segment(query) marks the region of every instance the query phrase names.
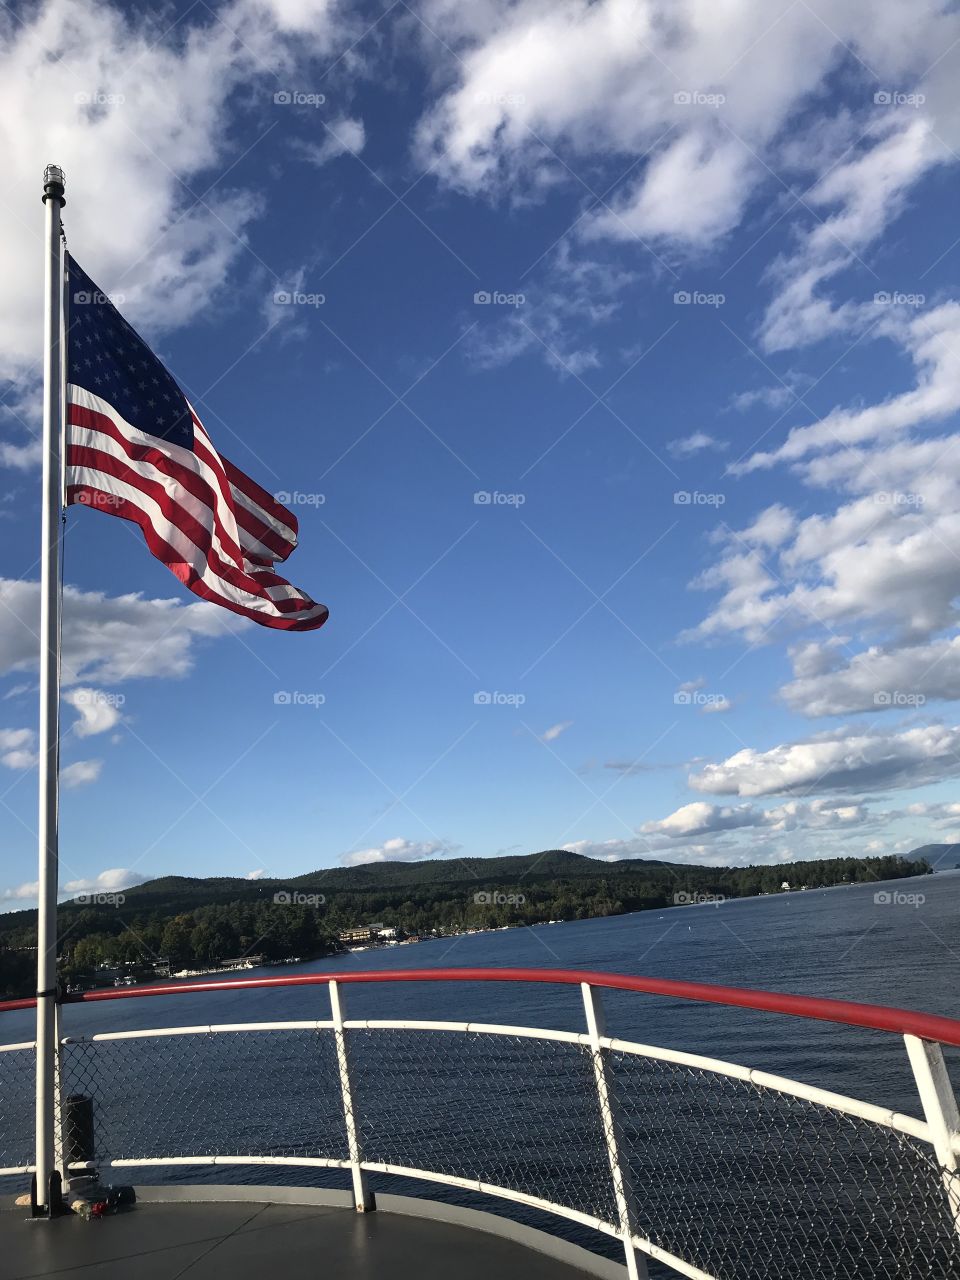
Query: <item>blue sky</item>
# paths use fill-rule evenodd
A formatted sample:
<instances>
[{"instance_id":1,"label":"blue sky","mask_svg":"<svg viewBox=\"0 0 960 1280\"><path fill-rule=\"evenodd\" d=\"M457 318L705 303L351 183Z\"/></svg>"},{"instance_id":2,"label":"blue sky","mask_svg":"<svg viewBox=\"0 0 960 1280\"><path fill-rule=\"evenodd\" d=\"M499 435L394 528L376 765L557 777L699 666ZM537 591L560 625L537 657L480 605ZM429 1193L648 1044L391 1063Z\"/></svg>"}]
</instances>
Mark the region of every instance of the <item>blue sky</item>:
<instances>
[{"instance_id":1,"label":"blue sky","mask_svg":"<svg viewBox=\"0 0 960 1280\"><path fill-rule=\"evenodd\" d=\"M302 534L288 574L332 612L318 634L277 635L192 600L123 522L73 508L68 517L62 882L73 892L170 873L284 876L343 862L520 852L564 845L598 857L644 856L723 864L886 851L958 838L960 643L957 639L960 362L956 77L960 20L942 5L732 3L719 12L641 2L340 5L312 0L244 0L143 13L56 1L4 19L0 59L9 186L0 203L8 282L0 312L3 496L0 765L5 907L34 902L39 330L43 163L66 168L69 248L169 364L222 452L296 509Z\"/></svg>"}]
</instances>

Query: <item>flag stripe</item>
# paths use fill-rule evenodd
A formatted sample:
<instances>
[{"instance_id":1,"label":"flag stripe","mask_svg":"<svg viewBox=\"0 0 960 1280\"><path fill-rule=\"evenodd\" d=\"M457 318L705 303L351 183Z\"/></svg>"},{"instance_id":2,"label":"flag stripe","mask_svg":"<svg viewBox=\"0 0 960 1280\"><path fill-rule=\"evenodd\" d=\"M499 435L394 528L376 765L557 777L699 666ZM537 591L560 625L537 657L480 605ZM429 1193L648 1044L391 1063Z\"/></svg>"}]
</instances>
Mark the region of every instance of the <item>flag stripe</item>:
<instances>
[{"instance_id":1,"label":"flag stripe","mask_svg":"<svg viewBox=\"0 0 960 1280\"><path fill-rule=\"evenodd\" d=\"M139 524L150 549L193 593L267 626L301 631L321 626L329 612L271 570L272 563L285 558L297 543L297 519L217 453L195 415L194 449L148 434L131 425L106 401L81 387L68 385L67 501L90 505Z\"/></svg>"}]
</instances>

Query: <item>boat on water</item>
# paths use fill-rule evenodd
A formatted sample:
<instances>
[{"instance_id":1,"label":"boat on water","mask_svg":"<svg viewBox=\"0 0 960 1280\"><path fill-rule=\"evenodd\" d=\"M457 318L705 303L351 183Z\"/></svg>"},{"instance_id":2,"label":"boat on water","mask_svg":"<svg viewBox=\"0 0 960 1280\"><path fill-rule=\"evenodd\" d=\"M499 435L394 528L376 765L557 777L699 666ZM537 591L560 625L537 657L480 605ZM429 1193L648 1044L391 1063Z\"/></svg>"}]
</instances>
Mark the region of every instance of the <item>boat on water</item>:
<instances>
[{"instance_id":1,"label":"boat on water","mask_svg":"<svg viewBox=\"0 0 960 1280\"><path fill-rule=\"evenodd\" d=\"M680 981L574 970L437 968L294 975L103 989L64 996L59 1011L55 1185L65 1204L86 1184L137 1183L135 1211L96 1225L55 1211L44 1223L31 1159L35 1044L0 1044L0 1178L8 1189L0 1229L12 1277L146 1274L260 1277L268 1264L295 1278L324 1274L365 1277L376 1274L553 1277L687 1277L691 1280L783 1280L960 1276L960 1119L946 1061L960 1049L960 1021L895 1008ZM775 1046L779 1021L789 1016L833 1025L838 1055L866 1052L877 1035L900 1037L917 1092L912 1113L687 1049L618 1039L606 1031L603 1001L652 997L713 1011L758 1010ZM580 1028L431 1020L431 995L437 984L522 984L539 1009L549 1010L563 988L575 988L583 1011ZM389 998L392 984L416 983L424 1019L351 1019L346 998L353 985L373 983ZM296 1019L215 1023L215 992L280 991ZM98 1030L94 1004L134 998L141 1029ZM176 996L210 997L210 1023L184 1026L169 1023ZM24 998L0 1004L1 1015L36 1004Z\"/></svg>"}]
</instances>

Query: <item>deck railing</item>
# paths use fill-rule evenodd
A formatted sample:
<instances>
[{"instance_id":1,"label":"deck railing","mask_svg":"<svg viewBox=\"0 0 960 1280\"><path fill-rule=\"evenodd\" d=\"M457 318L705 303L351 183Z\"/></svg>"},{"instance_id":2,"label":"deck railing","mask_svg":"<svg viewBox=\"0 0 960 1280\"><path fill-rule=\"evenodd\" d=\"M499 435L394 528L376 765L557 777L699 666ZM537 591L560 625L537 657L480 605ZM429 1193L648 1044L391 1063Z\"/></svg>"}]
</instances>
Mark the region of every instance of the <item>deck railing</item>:
<instances>
[{"instance_id":1,"label":"deck railing","mask_svg":"<svg viewBox=\"0 0 960 1280\"><path fill-rule=\"evenodd\" d=\"M960 1276L960 1121L941 1046L960 1046L960 1021L894 1009L700 984L563 970L452 969L326 974L106 990L68 999L85 1002L272 987L327 986L331 1016L316 1020L173 1026L60 1037L58 1158L64 1177L88 1167L274 1166L339 1169L350 1176L358 1210L373 1208L369 1174L392 1174L484 1193L563 1217L621 1241L629 1277L643 1277L649 1259L694 1280ZM899 1114L876 1104L716 1058L609 1037L600 996L611 988L808 1018L902 1035L918 1091L920 1116ZM343 999L349 983L522 982L576 984L583 999L583 1032L471 1022L350 1019ZM31 1173L33 1043L0 1045L0 1175ZM76 1116L88 1115L93 1103L93 1151Z\"/></svg>"}]
</instances>

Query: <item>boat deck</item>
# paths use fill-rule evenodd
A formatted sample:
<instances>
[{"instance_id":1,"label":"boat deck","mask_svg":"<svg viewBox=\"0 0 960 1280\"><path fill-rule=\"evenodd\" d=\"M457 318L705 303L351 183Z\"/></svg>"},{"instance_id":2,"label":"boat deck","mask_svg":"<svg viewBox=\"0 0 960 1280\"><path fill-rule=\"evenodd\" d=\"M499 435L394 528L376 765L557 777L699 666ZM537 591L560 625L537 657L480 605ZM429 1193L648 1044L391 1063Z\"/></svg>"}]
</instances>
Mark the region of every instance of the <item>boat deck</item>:
<instances>
[{"instance_id":1,"label":"boat deck","mask_svg":"<svg viewBox=\"0 0 960 1280\"><path fill-rule=\"evenodd\" d=\"M282 1275L284 1280L316 1280L316 1276L432 1280L490 1280L491 1276L529 1280L582 1280L586 1275L612 1277L626 1269L574 1249L588 1269L543 1253L519 1241L460 1224L382 1210L360 1216L351 1208L319 1204L272 1203L253 1199L239 1202L167 1203L140 1202L133 1210L96 1222L69 1216L50 1221L32 1221L17 1210L0 1213L0 1246L5 1280L55 1276L60 1280L194 1280L264 1280L265 1276Z\"/></svg>"}]
</instances>

